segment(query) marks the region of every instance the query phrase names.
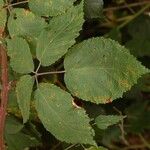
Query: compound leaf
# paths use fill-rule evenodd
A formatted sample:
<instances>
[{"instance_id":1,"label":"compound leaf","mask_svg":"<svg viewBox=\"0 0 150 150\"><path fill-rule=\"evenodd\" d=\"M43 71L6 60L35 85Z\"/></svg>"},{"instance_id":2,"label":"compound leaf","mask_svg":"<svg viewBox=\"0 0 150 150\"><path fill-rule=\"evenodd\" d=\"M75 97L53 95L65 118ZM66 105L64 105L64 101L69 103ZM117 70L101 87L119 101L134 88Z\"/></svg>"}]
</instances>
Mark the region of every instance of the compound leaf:
<instances>
[{"instance_id":1,"label":"compound leaf","mask_svg":"<svg viewBox=\"0 0 150 150\"><path fill-rule=\"evenodd\" d=\"M127 49L120 45L116 42L110 39L98 38L93 38L76 45L67 53L64 64L66 71L65 78L65 82L68 88L72 94L84 100L89 101L96 103L106 103L111 101L122 96L124 92L130 90L131 86L135 84L138 78L142 75L148 72L148 69L147 69L131 55Z\"/></svg>"},{"instance_id":2,"label":"compound leaf","mask_svg":"<svg viewBox=\"0 0 150 150\"><path fill-rule=\"evenodd\" d=\"M107 129L108 127L117 123L123 119L124 117L123 116L111 115L106 115L108 116L104 115L99 115L95 120L96 123L98 127L99 128L103 130Z\"/></svg>"},{"instance_id":3,"label":"compound leaf","mask_svg":"<svg viewBox=\"0 0 150 150\"><path fill-rule=\"evenodd\" d=\"M81 30L83 22L84 22L82 8L83 10L83 5L81 2L81 4L75 7L73 7L66 13L60 16L56 17L53 18L50 22L48 29L43 31L40 35L38 39L37 50L36 49L37 57L43 66L48 66L54 63L66 53L69 47L70 48L75 42L75 38L79 35L79 31Z\"/></svg>"},{"instance_id":4,"label":"compound leaf","mask_svg":"<svg viewBox=\"0 0 150 150\"><path fill-rule=\"evenodd\" d=\"M73 99L70 94L51 84L47 83L41 83L35 94L36 104L36 108L39 117L46 129L52 133L55 137L62 141L64 141L70 143L79 143L90 144L95 145L95 142L93 140L94 133L90 125L89 124L89 119L85 112L82 108L75 108L72 103Z\"/></svg>"},{"instance_id":5,"label":"compound leaf","mask_svg":"<svg viewBox=\"0 0 150 150\"><path fill-rule=\"evenodd\" d=\"M29 6L32 11L36 14L40 16L56 16L66 12L66 10L67 10L74 4L72 3L76 0L60 0L62 1L58 0L43 0L45 1L37 0L30 0L29 2Z\"/></svg>"},{"instance_id":6,"label":"compound leaf","mask_svg":"<svg viewBox=\"0 0 150 150\"><path fill-rule=\"evenodd\" d=\"M21 111L23 117L23 121L24 123L29 119L30 107L30 103L32 90L34 82L33 78L29 75L25 75L24 77L23 75L17 83L16 88L17 101L19 105L19 107Z\"/></svg>"},{"instance_id":7,"label":"compound leaf","mask_svg":"<svg viewBox=\"0 0 150 150\"><path fill-rule=\"evenodd\" d=\"M16 37L12 39L8 39L7 41L7 45L8 55L9 55L11 59L10 60L10 64L13 70L19 73L23 73L23 74L32 72L33 70L34 72L34 66L31 53L27 42L23 38L17 37Z\"/></svg>"}]
</instances>

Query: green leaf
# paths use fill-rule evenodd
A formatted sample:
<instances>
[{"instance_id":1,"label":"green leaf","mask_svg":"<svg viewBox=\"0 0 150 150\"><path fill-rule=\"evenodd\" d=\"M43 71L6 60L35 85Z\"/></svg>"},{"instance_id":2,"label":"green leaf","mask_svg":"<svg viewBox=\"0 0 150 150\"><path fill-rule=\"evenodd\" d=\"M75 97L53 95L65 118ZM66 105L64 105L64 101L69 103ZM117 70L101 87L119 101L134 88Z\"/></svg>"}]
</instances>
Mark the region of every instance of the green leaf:
<instances>
[{"instance_id":1,"label":"green leaf","mask_svg":"<svg viewBox=\"0 0 150 150\"><path fill-rule=\"evenodd\" d=\"M36 14L40 16L56 16L66 12L66 10L67 10L74 4L72 3L76 0L60 0L62 1L58 0L43 0L45 1L37 0L30 0L29 2L29 6L32 11Z\"/></svg>"},{"instance_id":2,"label":"green leaf","mask_svg":"<svg viewBox=\"0 0 150 150\"><path fill-rule=\"evenodd\" d=\"M15 134L9 134L5 133L5 137L7 145L7 150L24 150L26 148L34 146L37 146L39 143L36 138L29 135L27 135L21 132L19 132Z\"/></svg>"},{"instance_id":3,"label":"green leaf","mask_svg":"<svg viewBox=\"0 0 150 150\"><path fill-rule=\"evenodd\" d=\"M84 4L85 17L89 19L97 18L101 18L102 16L103 2L103 0L83 0L85 1Z\"/></svg>"},{"instance_id":4,"label":"green leaf","mask_svg":"<svg viewBox=\"0 0 150 150\"><path fill-rule=\"evenodd\" d=\"M108 150L106 148L99 146L101 147L95 147L93 146L87 149L88 150Z\"/></svg>"},{"instance_id":5,"label":"green leaf","mask_svg":"<svg viewBox=\"0 0 150 150\"><path fill-rule=\"evenodd\" d=\"M5 8L3 8L4 3L3 0L0 0L0 31L3 31L5 27L5 25L7 18L7 12ZM1 35L0 34L0 36L1 36Z\"/></svg>"},{"instance_id":6,"label":"green leaf","mask_svg":"<svg viewBox=\"0 0 150 150\"><path fill-rule=\"evenodd\" d=\"M23 117L23 121L24 123L29 119L30 109L30 103L32 90L34 82L33 77L32 77L29 75L25 75L24 77L23 75L17 83L16 87L17 101L19 105L19 107L21 111Z\"/></svg>"},{"instance_id":7,"label":"green leaf","mask_svg":"<svg viewBox=\"0 0 150 150\"><path fill-rule=\"evenodd\" d=\"M35 55L37 41L37 37L39 36L41 32L47 25L43 18L38 17L36 16L31 12L27 10L19 8L12 10L10 16L8 20L8 27L9 33L11 37L18 36L20 36L26 39L29 44L29 45L31 49L32 54Z\"/></svg>"},{"instance_id":8,"label":"green leaf","mask_svg":"<svg viewBox=\"0 0 150 150\"><path fill-rule=\"evenodd\" d=\"M40 63L44 66L48 66L54 63L66 53L69 47L70 48L75 42L75 38L79 35L79 31L81 30L83 22L84 22L82 8L83 10L83 5L81 2L81 4L75 7L73 7L66 13L60 16L56 17L53 18L50 22L48 29L42 32L39 37L38 40L37 48L36 52L37 54L37 58L42 62Z\"/></svg>"},{"instance_id":9,"label":"green leaf","mask_svg":"<svg viewBox=\"0 0 150 150\"><path fill-rule=\"evenodd\" d=\"M6 132L9 134L15 134L19 132L23 127L23 123L22 125L15 117L11 116L7 116L6 122L5 131Z\"/></svg>"},{"instance_id":10,"label":"green leaf","mask_svg":"<svg viewBox=\"0 0 150 150\"><path fill-rule=\"evenodd\" d=\"M120 45L116 42L110 39L98 38L93 38L76 45L68 52L65 58L64 64L66 71L65 78L65 82L68 88L74 96L76 96L84 100L89 101L96 103L106 103L122 96L124 92L130 90L131 86L135 84L138 78L142 75L148 72L148 69L147 69L131 55L127 49Z\"/></svg>"},{"instance_id":11,"label":"green leaf","mask_svg":"<svg viewBox=\"0 0 150 150\"><path fill-rule=\"evenodd\" d=\"M34 72L34 66L31 53L29 48L28 43L22 38L16 37L10 40L9 38L7 41L7 45L8 55L10 56L11 60L10 59L10 64L13 70L19 73L23 73L23 74L32 72L33 70Z\"/></svg>"},{"instance_id":12,"label":"green leaf","mask_svg":"<svg viewBox=\"0 0 150 150\"><path fill-rule=\"evenodd\" d=\"M19 8L15 8L17 9L13 9L8 20L8 27L9 33L11 37L18 36L28 37L29 38L34 37L38 37L42 29L44 29L46 27L46 23L45 23L44 19L41 18L36 16L31 12L27 10Z\"/></svg>"},{"instance_id":13,"label":"green leaf","mask_svg":"<svg viewBox=\"0 0 150 150\"><path fill-rule=\"evenodd\" d=\"M79 109L74 107L72 103L73 99L70 94L51 84L45 83L41 83L35 94L36 104L36 108L39 117L46 129L52 133L55 137L62 141L64 141L70 143L79 143L95 145L95 143L93 140L94 132L89 124L90 119L88 117L85 112L82 108Z\"/></svg>"},{"instance_id":14,"label":"green leaf","mask_svg":"<svg viewBox=\"0 0 150 150\"><path fill-rule=\"evenodd\" d=\"M123 116L111 115L106 115L108 116L104 115L99 115L95 120L95 122L98 127L99 128L103 130L107 129L108 127L118 123L119 121L123 120L124 117Z\"/></svg>"}]
</instances>

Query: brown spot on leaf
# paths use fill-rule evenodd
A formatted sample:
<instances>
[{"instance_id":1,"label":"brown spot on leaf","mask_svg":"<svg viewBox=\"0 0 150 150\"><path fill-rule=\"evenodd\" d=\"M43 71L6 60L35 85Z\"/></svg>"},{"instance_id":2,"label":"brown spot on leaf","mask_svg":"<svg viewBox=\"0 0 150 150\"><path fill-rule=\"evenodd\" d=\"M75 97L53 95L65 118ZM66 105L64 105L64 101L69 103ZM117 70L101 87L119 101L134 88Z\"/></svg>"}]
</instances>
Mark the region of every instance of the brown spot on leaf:
<instances>
[{"instance_id":1,"label":"brown spot on leaf","mask_svg":"<svg viewBox=\"0 0 150 150\"><path fill-rule=\"evenodd\" d=\"M120 86L125 88L128 89L131 87L131 86L127 80L119 80L119 84Z\"/></svg>"}]
</instances>

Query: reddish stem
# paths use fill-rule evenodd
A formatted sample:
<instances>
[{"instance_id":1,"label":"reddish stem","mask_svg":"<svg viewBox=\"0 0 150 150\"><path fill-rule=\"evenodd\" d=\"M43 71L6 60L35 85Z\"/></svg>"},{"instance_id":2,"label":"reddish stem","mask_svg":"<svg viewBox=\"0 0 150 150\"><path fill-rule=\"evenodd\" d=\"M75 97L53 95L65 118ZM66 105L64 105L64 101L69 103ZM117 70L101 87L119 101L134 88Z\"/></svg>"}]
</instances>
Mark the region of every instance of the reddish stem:
<instances>
[{"instance_id":1,"label":"reddish stem","mask_svg":"<svg viewBox=\"0 0 150 150\"><path fill-rule=\"evenodd\" d=\"M5 123L7 112L6 114L7 110L6 111L7 107L8 97L9 88L8 73L7 55L6 50L3 46L4 45L0 44L0 48L1 62L1 81L2 85L1 96L0 114L0 150L5 150L4 134Z\"/></svg>"}]
</instances>

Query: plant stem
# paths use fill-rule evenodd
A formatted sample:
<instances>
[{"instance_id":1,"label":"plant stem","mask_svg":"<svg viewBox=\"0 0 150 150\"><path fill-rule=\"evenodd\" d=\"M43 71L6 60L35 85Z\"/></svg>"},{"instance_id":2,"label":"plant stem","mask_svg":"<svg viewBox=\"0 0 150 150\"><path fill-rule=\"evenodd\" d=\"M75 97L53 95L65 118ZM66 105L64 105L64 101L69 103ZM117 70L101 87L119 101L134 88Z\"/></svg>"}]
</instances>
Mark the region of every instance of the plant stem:
<instances>
[{"instance_id":1,"label":"plant stem","mask_svg":"<svg viewBox=\"0 0 150 150\"><path fill-rule=\"evenodd\" d=\"M6 113L8 98L9 87L8 76L8 71L7 56L6 49L1 45L3 44L0 44L0 48L1 60L1 71L2 69L1 77L2 87L1 94L1 98L0 113L0 150L5 150L4 134L4 130L6 117L7 113Z\"/></svg>"},{"instance_id":2,"label":"plant stem","mask_svg":"<svg viewBox=\"0 0 150 150\"><path fill-rule=\"evenodd\" d=\"M142 2L132 3L131 4L120 6L107 8L104 9L105 12L110 10L114 11L112 10L117 10L126 8L131 7L135 7L147 4L149 4L150 2L146 1Z\"/></svg>"},{"instance_id":3,"label":"plant stem","mask_svg":"<svg viewBox=\"0 0 150 150\"><path fill-rule=\"evenodd\" d=\"M121 123L120 125L119 123L119 127L121 131L121 138L124 143L124 144L128 146L129 144L125 137L126 133L124 129L124 120L122 118ZM117 113L118 112L120 115L120 116L124 117L123 116L122 112L115 107L113 107L114 111L115 109Z\"/></svg>"},{"instance_id":4,"label":"plant stem","mask_svg":"<svg viewBox=\"0 0 150 150\"><path fill-rule=\"evenodd\" d=\"M49 72L37 73L37 76L47 75L52 74L61 74L67 72L65 71L52 71L54 72Z\"/></svg>"},{"instance_id":5,"label":"plant stem","mask_svg":"<svg viewBox=\"0 0 150 150\"><path fill-rule=\"evenodd\" d=\"M35 72L37 75L37 73L39 70L41 66L41 62L39 62L38 66Z\"/></svg>"},{"instance_id":6,"label":"plant stem","mask_svg":"<svg viewBox=\"0 0 150 150\"><path fill-rule=\"evenodd\" d=\"M136 18L140 15L147 9L150 7L150 3L148 4L139 11L129 19L125 21L125 22L118 26L118 28L119 30L126 26L127 24Z\"/></svg>"},{"instance_id":7,"label":"plant stem","mask_svg":"<svg viewBox=\"0 0 150 150\"><path fill-rule=\"evenodd\" d=\"M150 144L140 133L139 136L141 140L146 147L150 149Z\"/></svg>"},{"instance_id":8,"label":"plant stem","mask_svg":"<svg viewBox=\"0 0 150 150\"><path fill-rule=\"evenodd\" d=\"M144 145L131 145L129 146L121 149L124 150L126 150L137 149L135 150L140 149L147 147Z\"/></svg>"},{"instance_id":9,"label":"plant stem","mask_svg":"<svg viewBox=\"0 0 150 150\"><path fill-rule=\"evenodd\" d=\"M64 150L68 150L76 146L78 144L73 144L71 145Z\"/></svg>"}]
</instances>

